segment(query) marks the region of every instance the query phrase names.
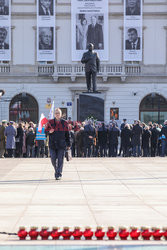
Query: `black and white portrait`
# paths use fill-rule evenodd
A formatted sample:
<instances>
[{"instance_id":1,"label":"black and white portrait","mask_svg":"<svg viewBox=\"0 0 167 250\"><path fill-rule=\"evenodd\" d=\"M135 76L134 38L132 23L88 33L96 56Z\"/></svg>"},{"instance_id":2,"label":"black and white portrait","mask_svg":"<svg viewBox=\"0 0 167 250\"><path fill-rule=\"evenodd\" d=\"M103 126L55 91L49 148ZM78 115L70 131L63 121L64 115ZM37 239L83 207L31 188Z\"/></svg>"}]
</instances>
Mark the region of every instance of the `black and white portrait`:
<instances>
[{"instance_id":1,"label":"black and white portrait","mask_svg":"<svg viewBox=\"0 0 167 250\"><path fill-rule=\"evenodd\" d=\"M9 0L0 0L0 15L9 15Z\"/></svg>"},{"instance_id":2,"label":"black and white portrait","mask_svg":"<svg viewBox=\"0 0 167 250\"><path fill-rule=\"evenodd\" d=\"M46 16L44 15L49 16L53 16L53 0L38 0L39 2L39 16Z\"/></svg>"},{"instance_id":3,"label":"black and white portrait","mask_svg":"<svg viewBox=\"0 0 167 250\"><path fill-rule=\"evenodd\" d=\"M8 50L9 48L9 28L7 27L0 27L0 50Z\"/></svg>"},{"instance_id":4,"label":"black and white portrait","mask_svg":"<svg viewBox=\"0 0 167 250\"><path fill-rule=\"evenodd\" d=\"M77 14L76 17L76 49L79 50L85 50L88 48L88 44L90 43L94 44L94 49L97 50L103 50L104 48L103 32L104 24L104 15L102 14L98 15L88 14Z\"/></svg>"},{"instance_id":5,"label":"black and white portrait","mask_svg":"<svg viewBox=\"0 0 167 250\"><path fill-rule=\"evenodd\" d=\"M132 28L134 27L131 27L126 29L126 34L125 49L128 50L140 50L141 46L140 32L140 28L138 27Z\"/></svg>"},{"instance_id":6,"label":"black and white portrait","mask_svg":"<svg viewBox=\"0 0 167 250\"><path fill-rule=\"evenodd\" d=\"M53 27L39 27L39 50L53 50Z\"/></svg>"},{"instance_id":7,"label":"black and white portrait","mask_svg":"<svg viewBox=\"0 0 167 250\"><path fill-rule=\"evenodd\" d=\"M126 15L129 16L136 16L141 14L141 3L140 1L142 0L126 0Z\"/></svg>"}]
</instances>

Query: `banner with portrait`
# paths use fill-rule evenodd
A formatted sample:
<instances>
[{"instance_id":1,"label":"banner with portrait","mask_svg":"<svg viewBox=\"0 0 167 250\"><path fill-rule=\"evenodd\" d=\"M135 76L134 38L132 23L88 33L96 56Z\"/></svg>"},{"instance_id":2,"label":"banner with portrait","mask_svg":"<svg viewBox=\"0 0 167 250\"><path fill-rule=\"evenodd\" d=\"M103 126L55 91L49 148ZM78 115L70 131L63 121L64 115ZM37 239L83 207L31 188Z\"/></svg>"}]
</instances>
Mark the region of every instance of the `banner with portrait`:
<instances>
[{"instance_id":1,"label":"banner with portrait","mask_svg":"<svg viewBox=\"0 0 167 250\"><path fill-rule=\"evenodd\" d=\"M0 61L10 61L11 59L11 0L1 0L0 3Z\"/></svg>"},{"instance_id":2,"label":"banner with portrait","mask_svg":"<svg viewBox=\"0 0 167 250\"><path fill-rule=\"evenodd\" d=\"M37 0L37 61L55 61L55 1L53 0Z\"/></svg>"},{"instance_id":3,"label":"banner with portrait","mask_svg":"<svg viewBox=\"0 0 167 250\"><path fill-rule=\"evenodd\" d=\"M72 21L71 19L72 26L72 30L71 34L72 38L72 61L80 61L84 52L86 51L89 43L93 43L95 51L97 51L101 60L103 61L108 60L108 0L71 0L71 11Z\"/></svg>"},{"instance_id":4,"label":"banner with portrait","mask_svg":"<svg viewBox=\"0 0 167 250\"><path fill-rule=\"evenodd\" d=\"M142 61L142 6L142 0L124 0L124 61Z\"/></svg>"}]
</instances>

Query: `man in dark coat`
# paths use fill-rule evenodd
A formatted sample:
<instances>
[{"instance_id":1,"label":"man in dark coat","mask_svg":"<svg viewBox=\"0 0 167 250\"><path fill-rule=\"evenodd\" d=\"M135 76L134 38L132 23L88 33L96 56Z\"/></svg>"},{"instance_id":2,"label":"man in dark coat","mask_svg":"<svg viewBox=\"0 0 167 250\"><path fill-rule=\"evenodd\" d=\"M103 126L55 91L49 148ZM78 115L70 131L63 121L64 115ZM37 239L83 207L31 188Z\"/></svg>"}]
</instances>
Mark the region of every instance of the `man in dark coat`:
<instances>
[{"instance_id":1,"label":"man in dark coat","mask_svg":"<svg viewBox=\"0 0 167 250\"><path fill-rule=\"evenodd\" d=\"M0 125L0 158L4 158L5 150L6 139L4 134L7 121L3 120L2 123L2 125Z\"/></svg>"},{"instance_id":2,"label":"man in dark coat","mask_svg":"<svg viewBox=\"0 0 167 250\"><path fill-rule=\"evenodd\" d=\"M161 142L162 146L162 151L161 156L164 157L166 153L167 141L167 119L164 123L164 125L161 130L161 134L162 140Z\"/></svg>"},{"instance_id":3,"label":"man in dark coat","mask_svg":"<svg viewBox=\"0 0 167 250\"><path fill-rule=\"evenodd\" d=\"M136 29L134 28L129 28L128 31L128 40L126 40L126 47L125 45L126 50L140 50L140 37L138 37L138 34Z\"/></svg>"},{"instance_id":4,"label":"man in dark coat","mask_svg":"<svg viewBox=\"0 0 167 250\"><path fill-rule=\"evenodd\" d=\"M23 128L22 123L19 123L19 125L17 129L17 135L15 139L16 141L16 146L15 157L21 157L22 155L23 140Z\"/></svg>"},{"instance_id":5,"label":"man in dark coat","mask_svg":"<svg viewBox=\"0 0 167 250\"><path fill-rule=\"evenodd\" d=\"M26 138L27 152L27 157L34 157L35 155L35 138L36 136L34 131L32 127L31 127L27 130L29 131Z\"/></svg>"},{"instance_id":6,"label":"man in dark coat","mask_svg":"<svg viewBox=\"0 0 167 250\"><path fill-rule=\"evenodd\" d=\"M112 123L112 125L109 129L109 135L108 133L109 139L109 157L115 157L117 156L118 142L118 138L120 135L120 130L116 127L115 123Z\"/></svg>"},{"instance_id":7,"label":"man in dark coat","mask_svg":"<svg viewBox=\"0 0 167 250\"><path fill-rule=\"evenodd\" d=\"M143 157L147 157L149 156L150 140L151 135L151 131L150 131L148 126L146 126L143 128L142 139L142 143L143 153Z\"/></svg>"},{"instance_id":8,"label":"man in dark coat","mask_svg":"<svg viewBox=\"0 0 167 250\"><path fill-rule=\"evenodd\" d=\"M77 157L83 157L84 147L84 136L85 134L83 126L82 128L81 126L80 130L76 131L75 134L76 145L77 151Z\"/></svg>"},{"instance_id":9,"label":"man in dark coat","mask_svg":"<svg viewBox=\"0 0 167 250\"><path fill-rule=\"evenodd\" d=\"M155 157L156 155L158 143L159 134L160 134L157 128L157 125L155 124L152 125L154 126L150 129L151 133L151 157Z\"/></svg>"},{"instance_id":10,"label":"man in dark coat","mask_svg":"<svg viewBox=\"0 0 167 250\"><path fill-rule=\"evenodd\" d=\"M55 170L55 176L56 180L60 180L62 176L63 165L65 150L67 146L68 151L70 148L70 138L69 134L68 123L64 120L60 117L62 117L62 113L60 109L56 108L58 109L55 109L55 118L49 121L46 126L45 130L49 135L49 145L51 160L53 166Z\"/></svg>"},{"instance_id":11,"label":"man in dark coat","mask_svg":"<svg viewBox=\"0 0 167 250\"><path fill-rule=\"evenodd\" d=\"M88 92L92 91L91 90L91 81L92 79L93 87L93 92L96 92L96 87L97 89L96 82L96 75L98 71L99 73L100 65L100 60L97 52L94 51L94 45L90 43L89 46L89 50L83 54L81 61L84 65L85 63L85 70L87 86Z\"/></svg>"},{"instance_id":12,"label":"man in dark coat","mask_svg":"<svg viewBox=\"0 0 167 250\"><path fill-rule=\"evenodd\" d=\"M125 127L122 129L121 134L121 140L123 152L123 156L125 157L129 157L130 156L130 152L131 142L132 132L130 128L129 124L125 124Z\"/></svg>"},{"instance_id":13,"label":"man in dark coat","mask_svg":"<svg viewBox=\"0 0 167 250\"><path fill-rule=\"evenodd\" d=\"M53 15L53 0L39 0L39 16L47 15L48 16Z\"/></svg>"},{"instance_id":14,"label":"man in dark coat","mask_svg":"<svg viewBox=\"0 0 167 250\"><path fill-rule=\"evenodd\" d=\"M132 132L132 142L133 152L133 156L136 157L136 152L137 150L137 155L138 157L141 156L141 141L142 131L142 127L140 125L140 121L136 121L133 127Z\"/></svg>"},{"instance_id":15,"label":"man in dark coat","mask_svg":"<svg viewBox=\"0 0 167 250\"><path fill-rule=\"evenodd\" d=\"M120 129L122 134L122 131L125 127L127 119L123 119L123 123L121 123ZM121 153L123 149L122 144L122 137L121 135L121 140L119 153L118 156L121 156Z\"/></svg>"},{"instance_id":16,"label":"man in dark coat","mask_svg":"<svg viewBox=\"0 0 167 250\"><path fill-rule=\"evenodd\" d=\"M100 155L101 157L105 157L106 155L107 138L107 128L106 128L104 123L102 123L102 126L98 128L98 145L100 149Z\"/></svg>"},{"instance_id":17,"label":"man in dark coat","mask_svg":"<svg viewBox=\"0 0 167 250\"><path fill-rule=\"evenodd\" d=\"M84 141L84 157L88 157L86 156L90 157L92 156L93 144L96 133L95 135L95 128L92 126L90 120L89 122L86 126L85 124L84 131L84 139L83 137Z\"/></svg>"},{"instance_id":18,"label":"man in dark coat","mask_svg":"<svg viewBox=\"0 0 167 250\"><path fill-rule=\"evenodd\" d=\"M92 24L88 25L87 38L87 47L90 43L94 44L94 48L97 49L104 49L103 38L103 34L102 25L101 25L97 23L97 19L96 16L92 16L91 19L91 23Z\"/></svg>"}]
</instances>

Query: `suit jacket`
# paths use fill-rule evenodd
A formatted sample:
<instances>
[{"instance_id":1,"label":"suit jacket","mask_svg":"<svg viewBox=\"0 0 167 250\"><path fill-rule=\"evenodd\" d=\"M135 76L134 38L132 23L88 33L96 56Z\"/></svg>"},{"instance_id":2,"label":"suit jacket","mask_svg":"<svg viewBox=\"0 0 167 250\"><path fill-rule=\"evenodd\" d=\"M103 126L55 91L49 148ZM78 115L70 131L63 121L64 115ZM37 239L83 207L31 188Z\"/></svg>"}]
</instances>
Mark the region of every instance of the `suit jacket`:
<instances>
[{"instance_id":1,"label":"suit jacket","mask_svg":"<svg viewBox=\"0 0 167 250\"><path fill-rule=\"evenodd\" d=\"M85 72L93 71L95 72L99 71L100 64L100 60L97 52L93 51L92 52L88 51L84 53L82 58L81 61L81 62L85 64Z\"/></svg>"},{"instance_id":2,"label":"suit jacket","mask_svg":"<svg viewBox=\"0 0 167 250\"><path fill-rule=\"evenodd\" d=\"M93 126L89 124L87 125L85 125L84 130L84 136L85 134L84 139L84 144L85 146L89 145L93 145L93 138L94 138L96 134L95 135L95 130ZM89 136L92 136L92 138L89 138Z\"/></svg>"},{"instance_id":3,"label":"suit jacket","mask_svg":"<svg viewBox=\"0 0 167 250\"><path fill-rule=\"evenodd\" d=\"M135 8L134 12L131 12L131 10L128 6L126 9L126 15L140 15L140 8L138 7Z\"/></svg>"},{"instance_id":4,"label":"suit jacket","mask_svg":"<svg viewBox=\"0 0 167 250\"><path fill-rule=\"evenodd\" d=\"M128 50L133 50L132 47L131 41L130 43L129 40L126 40L126 44L125 49ZM138 40L136 50L140 50L140 38L138 38Z\"/></svg>"},{"instance_id":5,"label":"suit jacket","mask_svg":"<svg viewBox=\"0 0 167 250\"><path fill-rule=\"evenodd\" d=\"M4 43L4 49L9 49L9 45L10 44ZM1 45L0 44L0 49L2 49Z\"/></svg>"},{"instance_id":6,"label":"suit jacket","mask_svg":"<svg viewBox=\"0 0 167 250\"><path fill-rule=\"evenodd\" d=\"M39 43L39 50L53 50L53 45L52 44L49 46L46 45L40 42Z\"/></svg>"},{"instance_id":7,"label":"suit jacket","mask_svg":"<svg viewBox=\"0 0 167 250\"><path fill-rule=\"evenodd\" d=\"M70 147L71 143L70 142L70 136L68 128L68 124L65 120L61 119L60 121L56 121L56 119L52 119L51 121L50 119L45 128L45 132L49 134L49 138L49 147L52 149L65 149L66 145L68 147ZM50 134L49 133L50 129L54 129L54 132Z\"/></svg>"},{"instance_id":8,"label":"suit jacket","mask_svg":"<svg viewBox=\"0 0 167 250\"><path fill-rule=\"evenodd\" d=\"M8 6L4 6L4 10L2 12L0 9L0 15L9 15L9 10Z\"/></svg>"},{"instance_id":9,"label":"suit jacket","mask_svg":"<svg viewBox=\"0 0 167 250\"><path fill-rule=\"evenodd\" d=\"M96 23L95 27L94 28L91 24L88 26L87 39L87 46L90 42L91 43L94 45L94 49L104 49L103 38L103 34L102 27L101 25ZM102 48L99 48L99 43L103 44L102 45Z\"/></svg>"},{"instance_id":10,"label":"suit jacket","mask_svg":"<svg viewBox=\"0 0 167 250\"><path fill-rule=\"evenodd\" d=\"M134 125L134 126L132 130L132 145L135 146L142 144L141 143L141 136L143 131L142 127L139 126L139 124L138 124Z\"/></svg>"},{"instance_id":11,"label":"suit jacket","mask_svg":"<svg viewBox=\"0 0 167 250\"><path fill-rule=\"evenodd\" d=\"M45 14L45 13L40 3L40 0L39 3L39 16L44 16ZM49 9L51 15L53 15L53 6L52 3Z\"/></svg>"}]
</instances>

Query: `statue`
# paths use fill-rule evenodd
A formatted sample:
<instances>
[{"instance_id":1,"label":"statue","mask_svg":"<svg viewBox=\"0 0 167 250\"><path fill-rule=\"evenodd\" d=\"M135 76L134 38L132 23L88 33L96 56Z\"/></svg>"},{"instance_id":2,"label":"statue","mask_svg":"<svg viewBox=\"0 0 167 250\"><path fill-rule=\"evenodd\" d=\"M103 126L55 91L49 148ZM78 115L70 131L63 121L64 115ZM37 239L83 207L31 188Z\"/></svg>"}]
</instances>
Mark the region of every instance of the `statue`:
<instances>
[{"instance_id":1,"label":"statue","mask_svg":"<svg viewBox=\"0 0 167 250\"><path fill-rule=\"evenodd\" d=\"M100 60L97 52L94 51L94 46L91 42L88 46L88 51L83 54L81 61L84 65L85 63L85 71L87 87L88 92L91 92L91 80L93 84L93 92L95 93L97 92L96 79L96 75L98 71L99 73L100 64Z\"/></svg>"}]
</instances>

